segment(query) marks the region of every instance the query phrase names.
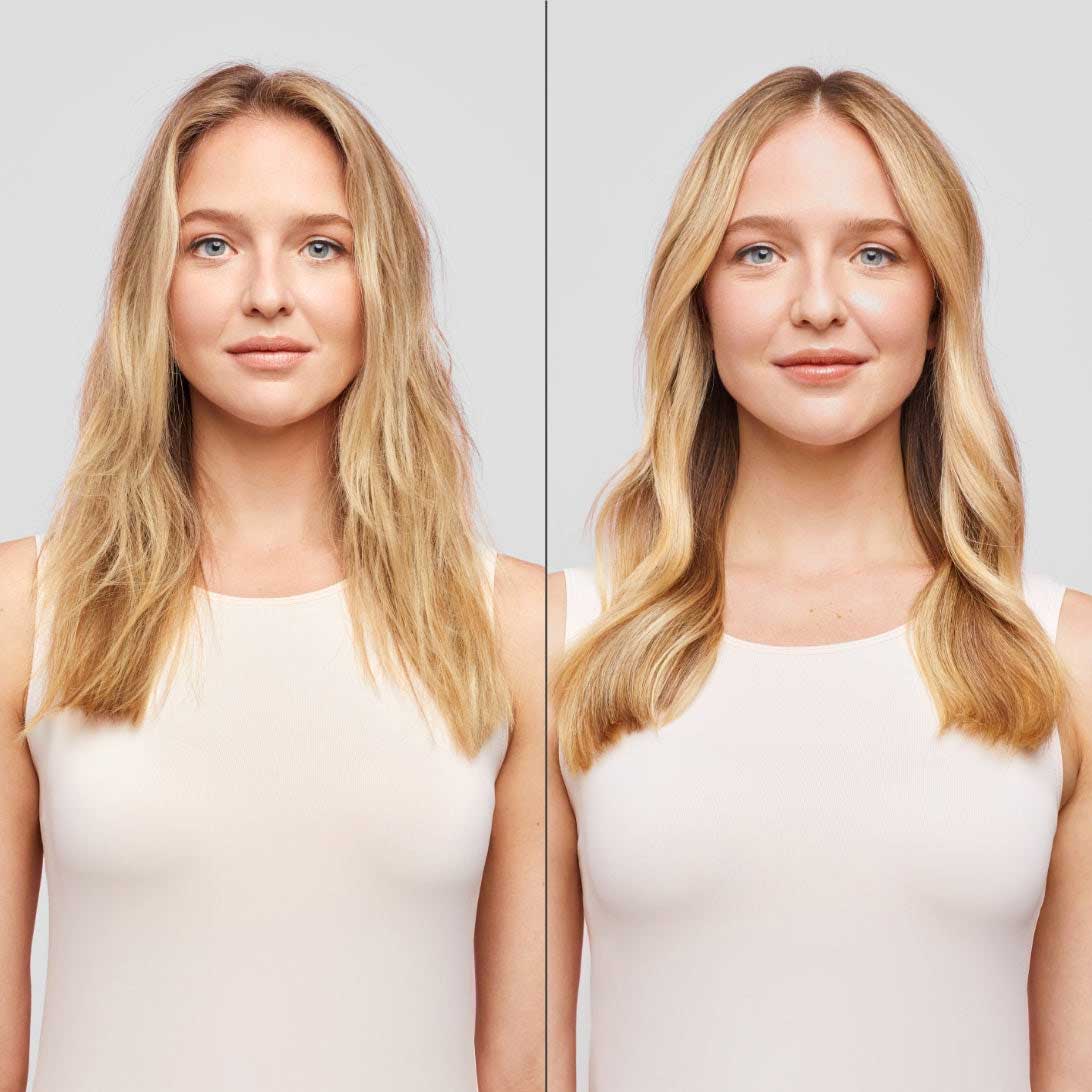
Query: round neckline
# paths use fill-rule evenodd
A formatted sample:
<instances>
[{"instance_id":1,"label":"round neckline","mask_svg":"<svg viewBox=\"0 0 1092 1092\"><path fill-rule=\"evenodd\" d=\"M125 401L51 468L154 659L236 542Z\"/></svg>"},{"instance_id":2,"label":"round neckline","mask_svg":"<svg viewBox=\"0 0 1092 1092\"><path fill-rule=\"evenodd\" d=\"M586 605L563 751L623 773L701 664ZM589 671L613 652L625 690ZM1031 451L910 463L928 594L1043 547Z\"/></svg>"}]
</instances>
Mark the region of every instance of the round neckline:
<instances>
[{"instance_id":1,"label":"round neckline","mask_svg":"<svg viewBox=\"0 0 1092 1092\"><path fill-rule=\"evenodd\" d=\"M273 605L297 603L324 597L340 591L346 584L345 578L333 584L309 591L283 596L240 596L214 591L197 585L193 586L195 592L204 592L211 599L224 602L254 605Z\"/></svg>"},{"instance_id":2,"label":"round neckline","mask_svg":"<svg viewBox=\"0 0 1092 1092\"><path fill-rule=\"evenodd\" d=\"M726 632L722 631L722 642L735 646L761 652L780 654L808 654L821 653L861 647L893 639L902 635L909 629L909 623L905 622L897 627L875 634L847 641L820 644L798 645L781 645L756 642L737 637Z\"/></svg>"}]
</instances>

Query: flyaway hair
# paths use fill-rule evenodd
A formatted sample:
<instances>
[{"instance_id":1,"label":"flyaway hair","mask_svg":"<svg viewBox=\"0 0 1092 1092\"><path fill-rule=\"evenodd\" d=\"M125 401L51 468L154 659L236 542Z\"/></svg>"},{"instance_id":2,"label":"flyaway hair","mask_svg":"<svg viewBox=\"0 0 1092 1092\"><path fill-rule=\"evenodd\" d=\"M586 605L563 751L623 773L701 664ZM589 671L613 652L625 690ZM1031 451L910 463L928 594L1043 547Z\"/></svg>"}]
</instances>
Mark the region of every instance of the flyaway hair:
<instances>
[{"instance_id":1,"label":"flyaway hair","mask_svg":"<svg viewBox=\"0 0 1092 1092\"><path fill-rule=\"evenodd\" d=\"M90 717L141 723L157 678L193 622L204 529L194 498L188 388L174 362L167 300L179 244L178 187L189 156L204 134L240 115L306 120L329 138L341 156L364 314L363 367L340 397L327 502L329 531L340 549L354 636L363 672L374 679L376 667L399 675L441 712L460 751L475 755L496 726L510 719L510 698L503 678L480 551L472 462L474 450L451 379L448 354L434 317L428 232L408 178L356 104L332 84L302 71L265 72L249 64L228 64L202 75L168 109L143 160L126 206L113 255L103 322L92 351L82 394L76 451L45 539L46 562L35 590L52 627L41 703L25 733L53 709L72 708Z\"/></svg>"}]
</instances>

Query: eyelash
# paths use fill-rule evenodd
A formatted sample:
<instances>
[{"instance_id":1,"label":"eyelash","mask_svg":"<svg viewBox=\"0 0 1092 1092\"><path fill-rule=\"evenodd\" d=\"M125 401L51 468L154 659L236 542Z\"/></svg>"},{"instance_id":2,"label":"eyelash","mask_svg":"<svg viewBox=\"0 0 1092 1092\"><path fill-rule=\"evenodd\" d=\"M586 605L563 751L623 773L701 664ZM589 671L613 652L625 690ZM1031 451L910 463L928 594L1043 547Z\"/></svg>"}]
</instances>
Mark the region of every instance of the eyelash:
<instances>
[{"instance_id":1,"label":"eyelash","mask_svg":"<svg viewBox=\"0 0 1092 1092\"><path fill-rule=\"evenodd\" d=\"M346 254L346 248L332 240L321 237L317 237L308 241L307 246L319 242L326 244L339 254ZM229 246L221 236L209 235L194 240L187 248L188 252L194 253L199 246L206 242L214 240L222 242ZM328 264L332 258L314 258L309 256L309 260L317 264ZM212 256L205 256L197 255L212 260Z\"/></svg>"},{"instance_id":2,"label":"eyelash","mask_svg":"<svg viewBox=\"0 0 1092 1092\"><path fill-rule=\"evenodd\" d=\"M868 252L875 252L883 254L891 260L883 266L868 266L865 268L878 269L886 268L901 261L898 256L886 248L875 246L863 247L859 253ZM755 264L742 261L743 256L754 250L768 250L775 253L773 246L765 244L754 244L739 251L735 256L735 260L741 264L751 266L755 268L761 268L768 263Z\"/></svg>"}]
</instances>

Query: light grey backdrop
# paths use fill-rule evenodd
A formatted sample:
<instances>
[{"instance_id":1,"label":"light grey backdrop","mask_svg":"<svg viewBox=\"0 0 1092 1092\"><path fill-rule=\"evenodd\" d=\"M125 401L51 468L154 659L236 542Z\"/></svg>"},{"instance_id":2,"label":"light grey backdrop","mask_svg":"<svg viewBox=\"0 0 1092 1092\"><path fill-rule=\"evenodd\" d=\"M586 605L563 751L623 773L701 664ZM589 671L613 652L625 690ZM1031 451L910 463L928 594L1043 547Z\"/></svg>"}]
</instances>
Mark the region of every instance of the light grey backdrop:
<instances>
[{"instance_id":1,"label":"light grey backdrop","mask_svg":"<svg viewBox=\"0 0 1092 1092\"><path fill-rule=\"evenodd\" d=\"M792 64L859 68L885 81L927 120L951 149L975 193L987 243L986 327L993 374L1022 452L1028 505L1027 564L1085 591L1092 591L1091 354L1085 322L1092 279L1092 223L1087 190L1092 154L1087 134L1087 12L1049 2L1007 12L995 6L924 2L892 8L854 2L751 4L682 0L656 5L551 0L548 31L548 558L550 570L591 563L591 544L581 527L597 490L639 441L639 404L635 384L642 292L654 244L682 169L709 124L732 99L767 73ZM581 1090L587 1087L587 948L578 1020Z\"/></svg>"},{"instance_id":2,"label":"light grey backdrop","mask_svg":"<svg viewBox=\"0 0 1092 1092\"><path fill-rule=\"evenodd\" d=\"M0 384L0 457L4 470L0 540L42 531L72 452L80 378L100 318L111 247L130 183L162 111L196 74L226 60L248 60L266 67L303 67L332 80L355 97L406 168L437 233L444 258L439 313L455 357L455 377L479 451L482 505L498 550L539 563L544 562L544 109L543 12L540 4L492 0L306 5L278 0L224 4L202 0L168 8L130 2L58 10L50 5L23 6L6 20L4 62L0 70L4 154L0 163L0 204L7 210L1 279L4 309L4 366ZM48 917L44 883L32 958L33 1013L31 1077L36 1056L46 961Z\"/></svg>"}]
</instances>

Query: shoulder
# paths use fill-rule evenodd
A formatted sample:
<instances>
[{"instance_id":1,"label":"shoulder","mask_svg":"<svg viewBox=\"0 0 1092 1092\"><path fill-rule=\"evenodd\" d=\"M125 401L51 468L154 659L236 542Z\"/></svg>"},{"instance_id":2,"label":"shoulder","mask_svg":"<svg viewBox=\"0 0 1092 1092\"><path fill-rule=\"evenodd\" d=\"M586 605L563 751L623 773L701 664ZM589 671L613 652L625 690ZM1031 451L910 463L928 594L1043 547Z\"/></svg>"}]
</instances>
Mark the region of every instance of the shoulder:
<instances>
[{"instance_id":1,"label":"shoulder","mask_svg":"<svg viewBox=\"0 0 1092 1092\"><path fill-rule=\"evenodd\" d=\"M1092 648L1092 595L1068 586L1064 592L1059 620L1058 633L1059 644L1064 641L1071 652L1086 653Z\"/></svg>"},{"instance_id":2,"label":"shoulder","mask_svg":"<svg viewBox=\"0 0 1092 1092\"><path fill-rule=\"evenodd\" d=\"M37 549L34 535L22 538L0 542L0 650L0 700L7 711L13 710L21 725L27 688L32 664L34 635L34 609L33 586L37 560Z\"/></svg>"},{"instance_id":3,"label":"shoulder","mask_svg":"<svg viewBox=\"0 0 1092 1092\"><path fill-rule=\"evenodd\" d=\"M1092 595L1070 587L1065 589L1059 618L1057 640L1060 654L1065 662L1067 658L1072 658L1074 668L1084 667L1087 672L1092 651Z\"/></svg>"},{"instance_id":4,"label":"shoulder","mask_svg":"<svg viewBox=\"0 0 1092 1092\"><path fill-rule=\"evenodd\" d=\"M498 553L494 578L494 609L502 653L507 661L513 658L522 663L537 653L541 667L541 650L545 625L545 569L540 565Z\"/></svg>"},{"instance_id":5,"label":"shoulder","mask_svg":"<svg viewBox=\"0 0 1092 1092\"><path fill-rule=\"evenodd\" d=\"M564 621L567 587L566 570L558 570L548 575L546 582L547 609L552 619L556 616Z\"/></svg>"},{"instance_id":6,"label":"shoulder","mask_svg":"<svg viewBox=\"0 0 1092 1092\"><path fill-rule=\"evenodd\" d=\"M548 605L550 634L550 654L552 663L560 660L563 650L572 644L595 620L603 609L595 570L589 567L575 566L550 574L548 588Z\"/></svg>"},{"instance_id":7,"label":"shoulder","mask_svg":"<svg viewBox=\"0 0 1092 1092\"><path fill-rule=\"evenodd\" d=\"M548 642L547 656L548 660L548 672L552 678L565 644L566 610L567 589L566 584L566 574L563 569L549 574L547 578L546 599Z\"/></svg>"},{"instance_id":8,"label":"shoulder","mask_svg":"<svg viewBox=\"0 0 1092 1092\"><path fill-rule=\"evenodd\" d=\"M504 554L498 554L494 578L494 600L499 623L507 622L509 628L518 628L537 618L542 619L546 574L543 566Z\"/></svg>"},{"instance_id":9,"label":"shoulder","mask_svg":"<svg viewBox=\"0 0 1092 1092\"><path fill-rule=\"evenodd\" d=\"M545 571L542 566L498 553L494 575L493 607L501 668L510 690L514 706L515 725L534 723L540 715L537 711L541 704L545 632L544 587ZM531 728L524 732L517 731L517 738L534 736Z\"/></svg>"},{"instance_id":10,"label":"shoulder","mask_svg":"<svg viewBox=\"0 0 1092 1092\"><path fill-rule=\"evenodd\" d=\"M1058 656L1066 672L1069 689L1069 706L1059 723L1076 760L1074 764L1079 780L1092 779L1092 596L1073 588L1065 588L1061 605L1056 642ZM1083 761L1089 759L1088 765Z\"/></svg>"}]
</instances>

